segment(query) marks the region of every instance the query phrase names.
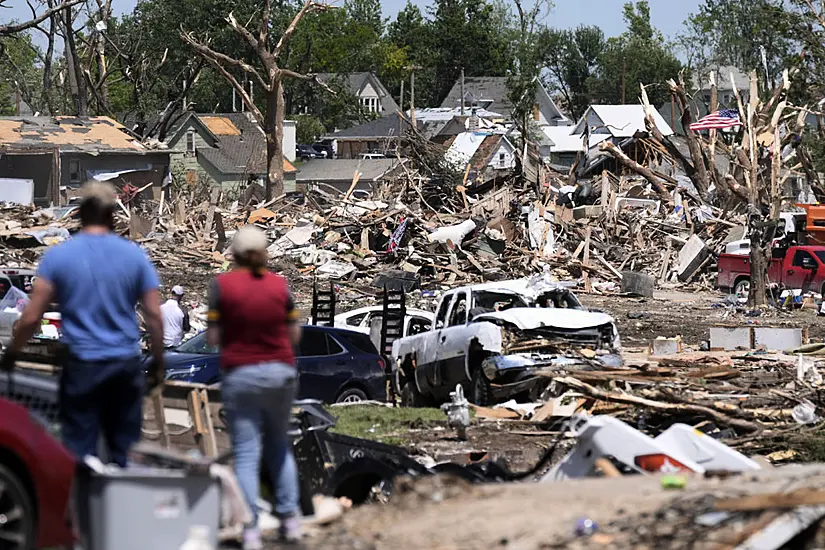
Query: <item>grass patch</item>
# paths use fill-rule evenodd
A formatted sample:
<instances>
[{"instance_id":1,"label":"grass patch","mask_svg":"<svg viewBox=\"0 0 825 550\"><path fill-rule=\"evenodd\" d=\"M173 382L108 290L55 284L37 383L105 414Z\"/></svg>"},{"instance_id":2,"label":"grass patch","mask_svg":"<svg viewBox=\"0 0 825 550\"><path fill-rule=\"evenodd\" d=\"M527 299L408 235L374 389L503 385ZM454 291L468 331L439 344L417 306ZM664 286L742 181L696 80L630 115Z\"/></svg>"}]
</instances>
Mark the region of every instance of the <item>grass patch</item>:
<instances>
[{"instance_id":1,"label":"grass patch","mask_svg":"<svg viewBox=\"0 0 825 550\"><path fill-rule=\"evenodd\" d=\"M446 425L446 414L439 409L431 408L392 408L373 405L329 407L328 411L337 418L337 424L331 431L340 434L374 440L384 443L396 445L403 445L410 442L407 432L412 429L424 429L429 427L442 426Z\"/></svg>"}]
</instances>

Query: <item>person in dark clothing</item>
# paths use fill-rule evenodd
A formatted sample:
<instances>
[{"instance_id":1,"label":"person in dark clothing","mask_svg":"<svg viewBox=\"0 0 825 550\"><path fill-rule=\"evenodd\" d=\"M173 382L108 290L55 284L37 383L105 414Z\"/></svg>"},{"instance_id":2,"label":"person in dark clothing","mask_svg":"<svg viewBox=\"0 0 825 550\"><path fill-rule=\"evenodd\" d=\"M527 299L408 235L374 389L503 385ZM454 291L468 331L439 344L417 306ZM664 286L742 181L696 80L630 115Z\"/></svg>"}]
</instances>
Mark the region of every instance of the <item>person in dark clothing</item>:
<instances>
[{"instance_id":1,"label":"person in dark clothing","mask_svg":"<svg viewBox=\"0 0 825 550\"><path fill-rule=\"evenodd\" d=\"M165 374L158 276L146 255L137 245L113 233L117 194L111 184L93 182L85 185L79 212L82 230L70 240L50 248L41 260L30 301L20 319L10 347L0 361L0 368L7 371L13 370L18 353L36 332L50 303L60 303L62 318L62 341L67 351L60 378L59 411L64 445L79 458L96 454L101 431L108 448L110 461L122 467L126 466L129 448L139 440L142 417L142 403L145 383L142 365L136 304L142 305L154 360L150 374L155 384L161 384Z\"/></svg>"}]
</instances>

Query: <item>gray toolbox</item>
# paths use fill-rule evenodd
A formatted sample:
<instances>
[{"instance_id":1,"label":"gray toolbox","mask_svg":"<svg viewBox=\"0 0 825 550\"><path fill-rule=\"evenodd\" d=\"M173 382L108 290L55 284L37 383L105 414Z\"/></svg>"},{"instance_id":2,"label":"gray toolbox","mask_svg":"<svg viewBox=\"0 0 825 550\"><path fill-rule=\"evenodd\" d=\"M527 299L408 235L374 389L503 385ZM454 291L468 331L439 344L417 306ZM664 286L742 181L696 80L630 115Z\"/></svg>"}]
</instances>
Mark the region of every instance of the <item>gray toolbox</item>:
<instances>
[{"instance_id":1,"label":"gray toolbox","mask_svg":"<svg viewBox=\"0 0 825 550\"><path fill-rule=\"evenodd\" d=\"M210 543L217 548L217 536L220 525L221 499L220 483L205 472L142 468L131 468L100 473L81 466L76 479L76 514L83 550L177 550L186 541L191 525L203 525L210 529Z\"/></svg>"}]
</instances>

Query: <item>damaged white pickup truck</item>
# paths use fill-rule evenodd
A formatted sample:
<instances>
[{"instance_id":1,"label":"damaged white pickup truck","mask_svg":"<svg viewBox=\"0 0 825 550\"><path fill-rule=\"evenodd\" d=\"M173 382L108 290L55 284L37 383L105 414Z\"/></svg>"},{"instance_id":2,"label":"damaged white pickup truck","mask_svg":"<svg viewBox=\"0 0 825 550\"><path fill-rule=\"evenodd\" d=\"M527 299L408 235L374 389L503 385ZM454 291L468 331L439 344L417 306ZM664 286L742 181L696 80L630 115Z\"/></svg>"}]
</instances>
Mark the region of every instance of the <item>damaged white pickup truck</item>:
<instances>
[{"instance_id":1,"label":"damaged white pickup truck","mask_svg":"<svg viewBox=\"0 0 825 550\"><path fill-rule=\"evenodd\" d=\"M548 283L541 275L534 278L488 283L451 290L443 295L436 310L435 322L430 331L396 340L391 351L396 368L396 383L407 406L429 406L446 400L457 384L462 384L473 404L486 405L513 398L533 401L539 398L551 379L538 376L541 371L612 368L622 365L619 335L612 317L604 313L587 311L568 288L557 283Z\"/></svg>"}]
</instances>

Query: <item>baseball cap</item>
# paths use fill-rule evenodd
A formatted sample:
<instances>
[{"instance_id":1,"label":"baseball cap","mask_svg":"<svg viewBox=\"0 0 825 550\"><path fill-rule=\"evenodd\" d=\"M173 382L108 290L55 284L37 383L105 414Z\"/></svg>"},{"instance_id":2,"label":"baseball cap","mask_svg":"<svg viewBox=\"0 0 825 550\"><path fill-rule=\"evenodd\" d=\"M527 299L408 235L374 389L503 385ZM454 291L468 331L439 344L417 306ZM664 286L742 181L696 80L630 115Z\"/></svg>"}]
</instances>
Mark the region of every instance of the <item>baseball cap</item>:
<instances>
[{"instance_id":1,"label":"baseball cap","mask_svg":"<svg viewBox=\"0 0 825 550\"><path fill-rule=\"evenodd\" d=\"M181 296L184 294L184 290L182 286L178 285L175 285L171 290L172 294L179 296Z\"/></svg>"},{"instance_id":2,"label":"baseball cap","mask_svg":"<svg viewBox=\"0 0 825 550\"><path fill-rule=\"evenodd\" d=\"M80 195L83 201L95 199L104 207L113 207L116 203L118 197L117 192L114 186L107 182L90 181L81 186Z\"/></svg>"},{"instance_id":3,"label":"baseball cap","mask_svg":"<svg viewBox=\"0 0 825 550\"><path fill-rule=\"evenodd\" d=\"M266 250L269 244L266 234L258 228L252 225L246 225L237 230L233 238L231 248L233 255L242 256L251 251L261 251Z\"/></svg>"}]
</instances>

